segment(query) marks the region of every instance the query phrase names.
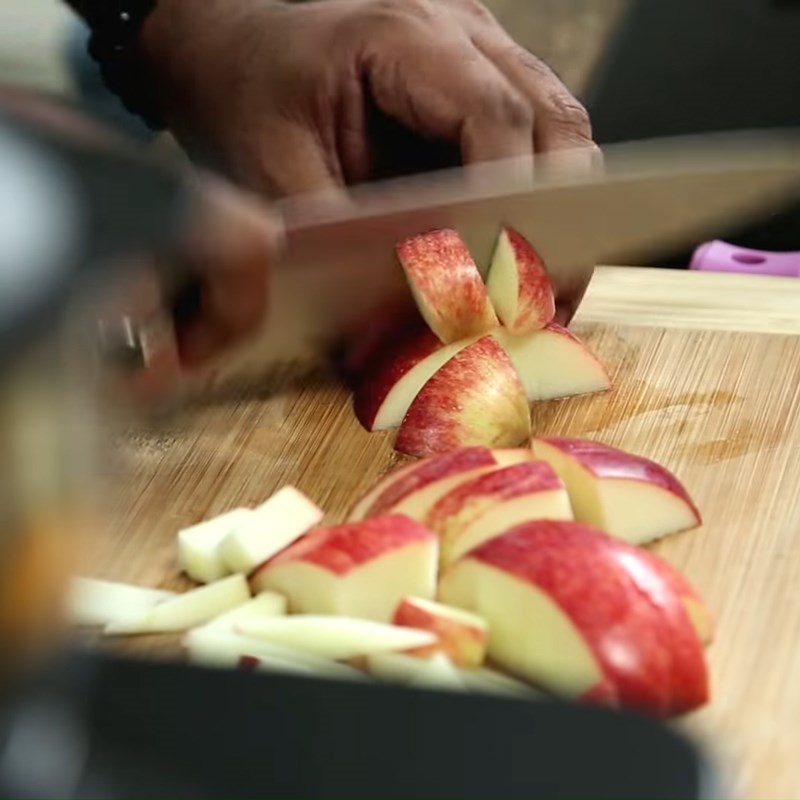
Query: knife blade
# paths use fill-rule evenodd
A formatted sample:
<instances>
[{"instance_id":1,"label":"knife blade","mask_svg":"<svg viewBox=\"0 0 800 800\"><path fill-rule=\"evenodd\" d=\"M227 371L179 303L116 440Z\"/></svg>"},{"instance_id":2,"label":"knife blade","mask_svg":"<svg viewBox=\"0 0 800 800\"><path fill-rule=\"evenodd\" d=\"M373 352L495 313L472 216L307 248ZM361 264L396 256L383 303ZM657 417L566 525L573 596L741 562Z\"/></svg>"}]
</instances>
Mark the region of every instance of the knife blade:
<instances>
[{"instance_id":1,"label":"knife blade","mask_svg":"<svg viewBox=\"0 0 800 800\"><path fill-rule=\"evenodd\" d=\"M574 174L558 158L538 156L532 161L497 162L483 166L375 184L354 191L349 201L327 204L316 198L291 199L282 205L287 245L285 256L274 268L271 281L272 308L266 338L270 349L283 357L317 352L409 292L393 251L396 242L434 228L451 227L461 232L481 268L485 269L501 225L513 225L536 246L548 266L559 301L575 307L596 263L635 263L664 249L691 244L800 195L800 134L790 131L686 137L616 145L606 148L603 172Z\"/></svg>"}]
</instances>

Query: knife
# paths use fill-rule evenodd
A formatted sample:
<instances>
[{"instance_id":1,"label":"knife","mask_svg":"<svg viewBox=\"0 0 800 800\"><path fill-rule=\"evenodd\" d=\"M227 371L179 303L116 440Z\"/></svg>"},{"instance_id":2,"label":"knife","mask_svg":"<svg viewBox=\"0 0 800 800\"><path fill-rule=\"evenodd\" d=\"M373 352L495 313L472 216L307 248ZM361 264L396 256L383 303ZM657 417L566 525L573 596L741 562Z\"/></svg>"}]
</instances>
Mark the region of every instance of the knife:
<instances>
[{"instance_id":1,"label":"knife","mask_svg":"<svg viewBox=\"0 0 800 800\"><path fill-rule=\"evenodd\" d=\"M786 131L687 137L608 146L602 172L576 174L565 168L563 158L538 156L533 160L504 162L375 184L355 190L347 201L327 204L310 197L285 201L280 207L286 230L286 251L271 274L271 309L264 342L258 350L283 357L316 353L409 293L393 247L403 239L435 228L452 227L464 237L479 266L485 271L502 224L514 227L533 243L547 264L559 302L574 311L596 263L636 264L667 249L694 244L800 196L800 132Z\"/></svg>"}]
</instances>

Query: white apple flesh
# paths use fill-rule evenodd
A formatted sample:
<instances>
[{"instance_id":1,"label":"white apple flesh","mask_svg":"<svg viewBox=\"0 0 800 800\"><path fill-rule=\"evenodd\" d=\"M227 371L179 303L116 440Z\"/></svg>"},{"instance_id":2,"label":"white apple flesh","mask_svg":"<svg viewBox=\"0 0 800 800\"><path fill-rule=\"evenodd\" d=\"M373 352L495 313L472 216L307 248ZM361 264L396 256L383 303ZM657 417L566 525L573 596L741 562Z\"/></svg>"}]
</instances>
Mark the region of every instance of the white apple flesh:
<instances>
[{"instance_id":1,"label":"white apple flesh","mask_svg":"<svg viewBox=\"0 0 800 800\"><path fill-rule=\"evenodd\" d=\"M231 571L222 558L219 547L223 539L252 513L251 509L239 508L179 531L178 536L178 559L181 569L191 578L200 583L210 583L228 575Z\"/></svg>"},{"instance_id":2,"label":"white apple flesh","mask_svg":"<svg viewBox=\"0 0 800 800\"><path fill-rule=\"evenodd\" d=\"M67 600L67 616L72 625L89 627L106 625L116 619L142 613L164 601L177 596L174 592L91 578L74 577L70 585Z\"/></svg>"}]
</instances>

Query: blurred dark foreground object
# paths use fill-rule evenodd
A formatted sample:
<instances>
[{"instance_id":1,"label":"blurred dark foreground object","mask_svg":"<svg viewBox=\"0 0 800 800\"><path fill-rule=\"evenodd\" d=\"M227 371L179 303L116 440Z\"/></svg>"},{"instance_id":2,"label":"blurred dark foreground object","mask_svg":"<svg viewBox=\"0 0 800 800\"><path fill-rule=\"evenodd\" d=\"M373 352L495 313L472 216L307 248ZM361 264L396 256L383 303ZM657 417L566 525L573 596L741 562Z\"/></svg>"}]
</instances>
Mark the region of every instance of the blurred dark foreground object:
<instances>
[{"instance_id":1,"label":"blurred dark foreground object","mask_svg":"<svg viewBox=\"0 0 800 800\"><path fill-rule=\"evenodd\" d=\"M596 73L587 94L587 106L592 118L595 137L599 144L696 133L800 126L800 1L789 0L635 0L623 24ZM771 251L800 250L800 204L764 218L757 224L724 232L723 239L738 246ZM692 252L679 252L659 260L658 265L687 266Z\"/></svg>"},{"instance_id":2,"label":"blurred dark foreground object","mask_svg":"<svg viewBox=\"0 0 800 800\"><path fill-rule=\"evenodd\" d=\"M176 665L128 661L78 654L18 696L0 719L0 796L8 798L309 798L450 798L492 800L507 798L695 798L720 796L700 755L684 740L664 726L644 718L551 702L536 702L273 675L205 670Z\"/></svg>"}]
</instances>

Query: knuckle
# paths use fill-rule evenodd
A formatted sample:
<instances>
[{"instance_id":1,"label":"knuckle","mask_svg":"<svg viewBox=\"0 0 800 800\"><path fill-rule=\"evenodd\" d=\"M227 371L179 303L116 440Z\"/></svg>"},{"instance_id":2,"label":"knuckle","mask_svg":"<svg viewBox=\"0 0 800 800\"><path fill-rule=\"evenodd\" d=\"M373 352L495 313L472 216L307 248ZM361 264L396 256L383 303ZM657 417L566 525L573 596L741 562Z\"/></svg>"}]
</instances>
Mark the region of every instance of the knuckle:
<instances>
[{"instance_id":1,"label":"knuckle","mask_svg":"<svg viewBox=\"0 0 800 800\"><path fill-rule=\"evenodd\" d=\"M483 3L478 0L451 0L452 7L466 14L476 21L486 23L494 23L496 20L492 13Z\"/></svg>"},{"instance_id":2,"label":"knuckle","mask_svg":"<svg viewBox=\"0 0 800 800\"><path fill-rule=\"evenodd\" d=\"M497 92L493 90L485 100L488 115L508 126L515 128L527 128L532 127L534 114L532 107L526 98L515 90L509 88L508 90Z\"/></svg>"},{"instance_id":3,"label":"knuckle","mask_svg":"<svg viewBox=\"0 0 800 800\"><path fill-rule=\"evenodd\" d=\"M565 129L573 130L577 138L591 140L592 136L591 120L587 110L580 102L570 95L560 93L551 96L548 106L548 116L551 123Z\"/></svg>"},{"instance_id":4,"label":"knuckle","mask_svg":"<svg viewBox=\"0 0 800 800\"><path fill-rule=\"evenodd\" d=\"M436 9L432 0L376 0L370 6L370 11L373 18L382 22L395 23L407 23L413 21L428 21L436 14Z\"/></svg>"}]
</instances>

